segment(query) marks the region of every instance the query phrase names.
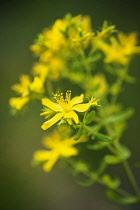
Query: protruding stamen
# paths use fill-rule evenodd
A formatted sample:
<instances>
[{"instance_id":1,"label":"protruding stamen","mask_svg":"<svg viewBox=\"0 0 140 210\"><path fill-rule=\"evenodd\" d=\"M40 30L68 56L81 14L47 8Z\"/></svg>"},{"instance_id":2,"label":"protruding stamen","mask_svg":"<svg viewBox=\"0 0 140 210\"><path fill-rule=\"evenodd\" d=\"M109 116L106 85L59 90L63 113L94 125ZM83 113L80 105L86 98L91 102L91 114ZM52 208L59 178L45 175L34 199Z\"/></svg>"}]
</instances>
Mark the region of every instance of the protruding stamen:
<instances>
[{"instance_id":1,"label":"protruding stamen","mask_svg":"<svg viewBox=\"0 0 140 210\"><path fill-rule=\"evenodd\" d=\"M65 100L67 104L71 99L71 90L67 90L66 95L66 97Z\"/></svg>"}]
</instances>

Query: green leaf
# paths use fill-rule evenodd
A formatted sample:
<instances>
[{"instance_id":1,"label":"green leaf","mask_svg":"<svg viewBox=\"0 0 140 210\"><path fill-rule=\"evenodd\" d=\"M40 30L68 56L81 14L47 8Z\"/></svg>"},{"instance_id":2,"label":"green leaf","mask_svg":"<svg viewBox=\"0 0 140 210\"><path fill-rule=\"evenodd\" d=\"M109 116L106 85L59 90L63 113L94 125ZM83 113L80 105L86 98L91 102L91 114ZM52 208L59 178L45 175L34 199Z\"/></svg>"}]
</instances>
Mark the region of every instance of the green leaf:
<instances>
[{"instance_id":1,"label":"green leaf","mask_svg":"<svg viewBox=\"0 0 140 210\"><path fill-rule=\"evenodd\" d=\"M105 158L105 162L108 164L118 164L120 161L121 163L121 161L120 157L119 157L112 155L106 155Z\"/></svg>"},{"instance_id":2,"label":"green leaf","mask_svg":"<svg viewBox=\"0 0 140 210\"><path fill-rule=\"evenodd\" d=\"M138 202L137 198L132 196L124 197L121 195L111 190L107 190L106 193L107 196L112 200L122 204L133 204Z\"/></svg>"},{"instance_id":3,"label":"green leaf","mask_svg":"<svg viewBox=\"0 0 140 210\"><path fill-rule=\"evenodd\" d=\"M125 81L132 84L136 82L136 79L133 77L129 75L125 75L124 80Z\"/></svg>"},{"instance_id":4,"label":"green leaf","mask_svg":"<svg viewBox=\"0 0 140 210\"><path fill-rule=\"evenodd\" d=\"M120 180L117 178L111 178L109 174L104 174L101 178L101 180L103 183L104 184L108 187L114 189L116 189L120 184Z\"/></svg>"},{"instance_id":5,"label":"green leaf","mask_svg":"<svg viewBox=\"0 0 140 210\"><path fill-rule=\"evenodd\" d=\"M109 142L113 139L112 138L106 135L100 133L96 133L95 136L98 140L105 142Z\"/></svg>"},{"instance_id":6,"label":"green leaf","mask_svg":"<svg viewBox=\"0 0 140 210\"><path fill-rule=\"evenodd\" d=\"M83 134L83 127L82 124L78 131L74 139L74 140L78 140Z\"/></svg>"},{"instance_id":7,"label":"green leaf","mask_svg":"<svg viewBox=\"0 0 140 210\"><path fill-rule=\"evenodd\" d=\"M121 145L121 147L119 147L119 153L121 153L117 156L113 155L106 155L105 158L105 162L108 164L117 164L121 162L123 160L125 160L129 158L131 154L131 152L127 149L129 148L125 148L127 147Z\"/></svg>"},{"instance_id":8,"label":"green leaf","mask_svg":"<svg viewBox=\"0 0 140 210\"><path fill-rule=\"evenodd\" d=\"M127 110L119 114L110 116L107 120L107 122L111 123L123 121L129 118L133 115L134 111L133 109L127 109Z\"/></svg>"},{"instance_id":9,"label":"green leaf","mask_svg":"<svg viewBox=\"0 0 140 210\"><path fill-rule=\"evenodd\" d=\"M107 144L103 144L98 142L99 143L96 143L92 145L88 145L87 148L93 150L102 150L106 145Z\"/></svg>"},{"instance_id":10,"label":"green leaf","mask_svg":"<svg viewBox=\"0 0 140 210\"><path fill-rule=\"evenodd\" d=\"M95 111L91 111L86 117L85 122L85 124L90 124L94 119L95 115Z\"/></svg>"},{"instance_id":11,"label":"green leaf","mask_svg":"<svg viewBox=\"0 0 140 210\"><path fill-rule=\"evenodd\" d=\"M131 156L131 152L130 151L126 146L122 145L121 144L120 150L122 159L127 159Z\"/></svg>"},{"instance_id":12,"label":"green leaf","mask_svg":"<svg viewBox=\"0 0 140 210\"><path fill-rule=\"evenodd\" d=\"M92 126L84 126L85 132L86 130L87 135L92 135L94 137L93 133L97 133L100 128L100 125L94 125Z\"/></svg>"},{"instance_id":13,"label":"green leaf","mask_svg":"<svg viewBox=\"0 0 140 210\"><path fill-rule=\"evenodd\" d=\"M90 179L86 180L78 181L78 185L79 184L82 186L86 186L87 187L95 183L97 181L95 180Z\"/></svg>"}]
</instances>

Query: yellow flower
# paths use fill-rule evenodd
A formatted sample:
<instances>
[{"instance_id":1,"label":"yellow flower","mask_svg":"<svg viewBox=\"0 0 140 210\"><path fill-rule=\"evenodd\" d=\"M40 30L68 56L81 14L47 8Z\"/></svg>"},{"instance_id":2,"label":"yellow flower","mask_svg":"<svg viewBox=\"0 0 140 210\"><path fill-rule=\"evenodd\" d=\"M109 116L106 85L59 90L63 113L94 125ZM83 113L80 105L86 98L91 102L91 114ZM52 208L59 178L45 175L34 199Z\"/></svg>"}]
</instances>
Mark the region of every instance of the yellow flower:
<instances>
[{"instance_id":1,"label":"yellow flower","mask_svg":"<svg viewBox=\"0 0 140 210\"><path fill-rule=\"evenodd\" d=\"M91 106L96 106L97 104L97 102L95 98L91 99L91 101L87 103L82 104L84 95L82 93L80 96L74 97L75 98L71 99L71 91L68 91L67 90L65 100L62 93L60 94L55 94L54 97L56 99L57 103L55 103L46 98L43 98L42 100L42 104L50 109L46 111L46 112L41 113L40 115L46 117L46 118L51 116L50 115L49 110L51 111L50 112L54 111L55 115L49 120L48 120L40 127L44 130L48 129L50 127L61 119L67 120L68 124L72 125L74 120L75 125L79 123L79 119L78 116L75 111L80 112L84 112L88 110Z\"/></svg>"},{"instance_id":2,"label":"yellow flower","mask_svg":"<svg viewBox=\"0 0 140 210\"><path fill-rule=\"evenodd\" d=\"M95 41L95 45L104 52L105 56L105 57L104 61L107 63L115 62L119 63L123 65L126 65L129 61L132 54L140 53L140 47L138 46L136 46L138 41L137 40L137 34L135 33L133 33L126 35L120 32L119 34L118 32L118 36L117 38L113 37L110 38L110 44L106 43L101 40L97 40Z\"/></svg>"},{"instance_id":3,"label":"yellow flower","mask_svg":"<svg viewBox=\"0 0 140 210\"><path fill-rule=\"evenodd\" d=\"M39 77L44 84L45 81L47 76L50 80L52 80L56 81L60 76L62 71L64 68L64 64L63 60L58 57L50 57L50 59L45 63L36 63L33 67L33 74L39 76Z\"/></svg>"},{"instance_id":4,"label":"yellow flower","mask_svg":"<svg viewBox=\"0 0 140 210\"><path fill-rule=\"evenodd\" d=\"M65 46L66 45L66 41L64 35L63 37L62 31L65 30L66 26L67 23L64 21L60 19L58 19L58 21L57 19L51 29L46 29L43 34L44 36L45 41L44 43L47 48L51 49L51 51L55 52L59 50L60 50L60 48Z\"/></svg>"},{"instance_id":5,"label":"yellow flower","mask_svg":"<svg viewBox=\"0 0 140 210\"><path fill-rule=\"evenodd\" d=\"M49 76L50 79L55 81L56 80L58 79L61 73L64 68L64 64L63 60L58 58L59 57L54 57L50 59L49 66L50 73Z\"/></svg>"},{"instance_id":6,"label":"yellow flower","mask_svg":"<svg viewBox=\"0 0 140 210\"><path fill-rule=\"evenodd\" d=\"M65 55L66 52L68 55L68 50L72 50L74 51L78 49L74 47L83 44L84 46L88 46L87 45L93 36L94 34L91 30L91 21L89 16L84 16L80 15L73 17L69 14L67 14L63 19L59 19L55 21L55 23L50 28L46 28L38 37L38 38L35 43L30 48L33 52L40 56L41 63L42 62L46 62L48 59L50 53L56 56L58 54L56 53Z\"/></svg>"},{"instance_id":7,"label":"yellow flower","mask_svg":"<svg viewBox=\"0 0 140 210\"><path fill-rule=\"evenodd\" d=\"M36 63L33 67L33 74L39 76L40 80L44 83L48 74L49 71L48 66L40 63Z\"/></svg>"},{"instance_id":8,"label":"yellow flower","mask_svg":"<svg viewBox=\"0 0 140 210\"><path fill-rule=\"evenodd\" d=\"M94 91L94 96L97 97L105 96L106 95L108 91L108 87L106 79L104 74L99 73L92 77L90 77L87 84L85 84L85 87L87 91L86 94L89 98L93 93Z\"/></svg>"},{"instance_id":9,"label":"yellow flower","mask_svg":"<svg viewBox=\"0 0 140 210\"><path fill-rule=\"evenodd\" d=\"M16 108L17 110L21 110L24 105L32 98L36 98L38 96L35 94L39 94L43 93L43 84L41 80L37 77L35 77L32 83L29 77L30 76L24 75L23 75L22 77L21 75L20 82L22 83L14 85L13 84L12 89L15 91L21 96L19 97L12 97L9 102L11 106Z\"/></svg>"},{"instance_id":10,"label":"yellow flower","mask_svg":"<svg viewBox=\"0 0 140 210\"><path fill-rule=\"evenodd\" d=\"M34 159L35 161L43 163L43 169L47 172L49 172L52 168L56 162L60 157L68 158L72 156L76 156L78 154L78 150L73 146L76 144L87 141L87 137L83 136L78 140L76 142L74 139L75 136L71 137L65 139L61 131L56 130L51 136L47 137L45 137L43 142L45 147L51 149L49 150L39 150L34 153Z\"/></svg>"},{"instance_id":11,"label":"yellow flower","mask_svg":"<svg viewBox=\"0 0 140 210\"><path fill-rule=\"evenodd\" d=\"M90 43L89 42L94 35L93 31L92 33L91 24L91 20L89 16L78 15L78 16L73 17L71 21L71 27L69 29L69 35L70 39L74 42L75 45L76 43L76 46L80 46L81 45L86 46Z\"/></svg>"}]
</instances>

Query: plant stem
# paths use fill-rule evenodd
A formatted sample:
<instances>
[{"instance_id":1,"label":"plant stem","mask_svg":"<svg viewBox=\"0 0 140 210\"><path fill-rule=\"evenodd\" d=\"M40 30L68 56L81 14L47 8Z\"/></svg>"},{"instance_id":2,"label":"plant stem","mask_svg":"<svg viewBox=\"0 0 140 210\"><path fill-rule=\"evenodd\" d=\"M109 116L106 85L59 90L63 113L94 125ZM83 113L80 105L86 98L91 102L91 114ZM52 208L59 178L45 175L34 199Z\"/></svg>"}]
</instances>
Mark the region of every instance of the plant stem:
<instances>
[{"instance_id":1,"label":"plant stem","mask_svg":"<svg viewBox=\"0 0 140 210\"><path fill-rule=\"evenodd\" d=\"M122 160L122 164L128 179L135 194L138 200L139 205L140 203L140 192L136 182L135 178L129 165L127 161L126 160ZM117 154L121 153L119 151L120 146L121 146L118 141L114 142L113 141L114 146L112 151L112 148L110 146L112 145L108 145L108 149L113 153L116 154L114 153L119 153ZM110 130L108 129L107 128L108 134L110 134ZM108 128L108 126L105 127ZM114 150L115 148L115 152Z\"/></svg>"},{"instance_id":2,"label":"plant stem","mask_svg":"<svg viewBox=\"0 0 140 210\"><path fill-rule=\"evenodd\" d=\"M48 95L51 97L52 97L53 89L51 81L48 80L46 84L47 84Z\"/></svg>"},{"instance_id":3,"label":"plant stem","mask_svg":"<svg viewBox=\"0 0 140 210\"><path fill-rule=\"evenodd\" d=\"M136 182L134 176L130 167L127 161L125 160L123 160L122 163L125 170L126 174L128 178L132 188L135 193L135 194L137 197L139 204L140 202L140 193Z\"/></svg>"}]
</instances>

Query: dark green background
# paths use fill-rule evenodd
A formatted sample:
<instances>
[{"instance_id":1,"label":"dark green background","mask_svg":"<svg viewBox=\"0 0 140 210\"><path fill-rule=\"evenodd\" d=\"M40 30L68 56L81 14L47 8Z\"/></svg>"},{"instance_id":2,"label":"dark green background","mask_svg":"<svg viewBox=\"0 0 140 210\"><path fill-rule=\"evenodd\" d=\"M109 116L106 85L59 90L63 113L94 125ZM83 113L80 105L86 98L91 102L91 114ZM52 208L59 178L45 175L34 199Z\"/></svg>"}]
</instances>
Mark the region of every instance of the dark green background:
<instances>
[{"instance_id":1,"label":"dark green background","mask_svg":"<svg viewBox=\"0 0 140 210\"><path fill-rule=\"evenodd\" d=\"M139 1L105 0L68 1L44 0L23 0L5 1L1 2L0 21L0 66L1 76L0 89L1 97L0 101L1 127L0 176L0 210L28 210L32 209L39 210L106 210L117 210L138 209L135 205L130 207L117 205L107 199L104 194L104 189L96 184L88 188L84 188L76 184L74 178L64 169L57 164L51 173L47 174L39 168L32 168L30 164L33 152L41 147L40 140L43 132L40 127L43 121L39 116L41 105L35 104L31 104L31 108L24 115L12 117L9 112L8 100L13 94L9 87L18 81L19 75L23 73L29 73L34 59L29 48L38 33L40 33L44 27L48 27L52 23L58 18L62 18L69 11L72 15L83 14L88 14L91 16L94 28L98 29L104 20L108 20L117 26L117 28L125 32L139 31L140 9ZM137 78L137 83L133 85L125 85L125 92L122 92L121 99L126 107L135 107L136 113L129 122L129 127L124 136L123 141L132 151L133 155L130 161L137 180L140 185L140 168L135 168L134 163L140 160L139 156L140 150L140 136L139 132L140 128L140 113L139 109L140 99L140 86L139 82L140 70L140 64L139 57L136 57L131 66L131 74ZM124 182L124 186L129 189L121 167L119 169Z\"/></svg>"}]
</instances>

